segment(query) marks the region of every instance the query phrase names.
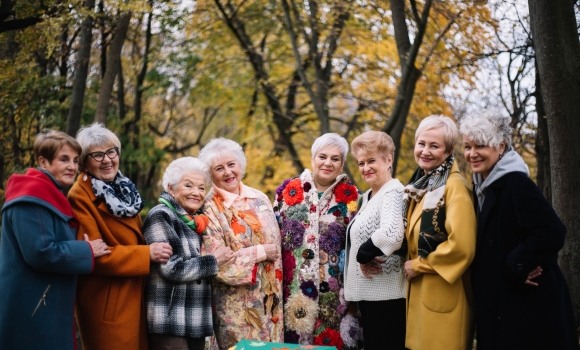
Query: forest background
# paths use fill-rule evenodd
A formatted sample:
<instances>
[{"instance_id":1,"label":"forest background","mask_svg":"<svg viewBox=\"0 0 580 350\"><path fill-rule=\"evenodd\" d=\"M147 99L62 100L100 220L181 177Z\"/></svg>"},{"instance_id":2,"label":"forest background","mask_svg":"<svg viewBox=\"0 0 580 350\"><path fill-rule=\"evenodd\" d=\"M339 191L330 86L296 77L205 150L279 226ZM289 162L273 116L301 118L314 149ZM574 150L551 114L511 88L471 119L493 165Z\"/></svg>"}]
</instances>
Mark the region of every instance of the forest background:
<instances>
[{"instance_id":1,"label":"forest background","mask_svg":"<svg viewBox=\"0 0 580 350\"><path fill-rule=\"evenodd\" d=\"M571 206L563 193L570 192L580 198L578 176L560 181L567 160L580 158L564 154L580 130L580 114L553 103L556 83L575 97L575 109L580 101L580 0L529 0L493 0L302 0L0 0L0 200L8 177L36 165L32 153L33 137L43 129L58 129L75 136L80 126L99 121L118 134L122 142L121 171L133 180L147 203L146 211L154 205L161 190L160 179L167 164L177 157L195 155L212 137L228 137L243 145L248 161L244 182L270 195L282 181L310 167L310 146L315 138L326 132L337 132L350 141L365 130L383 130L393 137L397 146L395 174L405 184L416 166L412 154L415 127L427 115L442 114L459 120L467 114L500 113L511 118L515 148L529 164L531 175L568 226L569 234L560 261L572 290L576 314L580 315L580 204L577 197ZM567 48L554 53L573 64L567 75L576 81L575 88L556 81L551 67L565 68L549 57L552 42ZM350 154L345 169L361 189L367 189ZM455 153L467 178L471 176L462 161L462 146Z\"/></svg>"}]
</instances>

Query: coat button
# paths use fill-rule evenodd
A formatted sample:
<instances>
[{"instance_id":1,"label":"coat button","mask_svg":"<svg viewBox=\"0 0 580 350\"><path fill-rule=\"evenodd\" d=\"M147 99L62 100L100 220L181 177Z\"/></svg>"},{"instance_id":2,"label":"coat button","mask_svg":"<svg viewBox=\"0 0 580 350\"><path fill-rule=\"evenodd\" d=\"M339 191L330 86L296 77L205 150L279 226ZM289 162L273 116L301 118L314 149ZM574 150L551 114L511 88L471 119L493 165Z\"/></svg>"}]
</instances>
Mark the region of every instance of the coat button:
<instances>
[{"instance_id":1,"label":"coat button","mask_svg":"<svg viewBox=\"0 0 580 350\"><path fill-rule=\"evenodd\" d=\"M517 269L520 270L524 269L523 268L523 264L521 263L520 263L517 265Z\"/></svg>"},{"instance_id":2,"label":"coat button","mask_svg":"<svg viewBox=\"0 0 580 350\"><path fill-rule=\"evenodd\" d=\"M489 246L493 246L493 240L491 239L489 240L487 241L489 242L487 242Z\"/></svg>"}]
</instances>

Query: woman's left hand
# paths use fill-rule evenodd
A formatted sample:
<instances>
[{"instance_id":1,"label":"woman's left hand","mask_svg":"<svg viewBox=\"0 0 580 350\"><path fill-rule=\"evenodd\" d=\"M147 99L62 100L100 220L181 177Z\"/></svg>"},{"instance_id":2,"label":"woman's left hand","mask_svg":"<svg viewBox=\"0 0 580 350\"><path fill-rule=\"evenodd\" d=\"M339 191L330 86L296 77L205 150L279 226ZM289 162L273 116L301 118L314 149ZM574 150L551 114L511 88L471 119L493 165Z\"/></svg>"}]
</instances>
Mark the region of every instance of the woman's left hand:
<instances>
[{"instance_id":1,"label":"woman's left hand","mask_svg":"<svg viewBox=\"0 0 580 350\"><path fill-rule=\"evenodd\" d=\"M381 264L385 262L387 260L382 258L376 257L371 261L365 264L361 264L359 263L361 271L365 277L370 278L372 278L373 273L374 274L378 274L382 272L382 268Z\"/></svg>"},{"instance_id":2,"label":"woman's left hand","mask_svg":"<svg viewBox=\"0 0 580 350\"><path fill-rule=\"evenodd\" d=\"M539 284L531 280L541 275L543 270L542 269L540 266L538 266L528 274L528 277L526 281L524 282L525 284L537 287L538 285Z\"/></svg>"},{"instance_id":3,"label":"woman's left hand","mask_svg":"<svg viewBox=\"0 0 580 350\"><path fill-rule=\"evenodd\" d=\"M404 274L407 281L409 281L413 278L419 275L419 273L414 270L413 271L412 264L413 260L407 260L404 265Z\"/></svg>"}]
</instances>

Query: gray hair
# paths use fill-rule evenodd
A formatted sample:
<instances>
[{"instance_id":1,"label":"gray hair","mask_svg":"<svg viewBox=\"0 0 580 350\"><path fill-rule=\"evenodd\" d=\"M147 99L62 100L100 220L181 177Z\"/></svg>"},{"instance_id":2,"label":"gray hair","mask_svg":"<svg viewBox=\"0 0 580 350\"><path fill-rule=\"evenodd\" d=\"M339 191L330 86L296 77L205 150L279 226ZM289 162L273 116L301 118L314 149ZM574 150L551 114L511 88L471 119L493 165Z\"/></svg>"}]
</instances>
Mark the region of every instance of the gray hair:
<instances>
[{"instance_id":1,"label":"gray hair","mask_svg":"<svg viewBox=\"0 0 580 350\"><path fill-rule=\"evenodd\" d=\"M338 147L340 151L342 158L342 164L344 165L346 161L347 155L349 149L348 142L344 138L339 135L335 133L326 133L316 139L313 144L311 148L311 154L313 159L319 151L327 146L331 146Z\"/></svg>"},{"instance_id":2,"label":"gray hair","mask_svg":"<svg viewBox=\"0 0 580 350\"><path fill-rule=\"evenodd\" d=\"M241 146L236 142L232 140L220 137L220 138L213 139L204 147L203 147L199 153L198 158L211 168L213 164L214 160L223 158L223 157L232 155L236 158L240 165L242 172L242 177L245 173L247 161L244 151Z\"/></svg>"},{"instance_id":3,"label":"gray hair","mask_svg":"<svg viewBox=\"0 0 580 350\"><path fill-rule=\"evenodd\" d=\"M430 130L435 129L441 128L444 133L444 141L446 148L446 152L452 152L454 148L457 143L459 135L458 129L454 121L450 118L446 116L442 115L434 115L426 117L422 120L417 129L415 135L415 141L422 132Z\"/></svg>"},{"instance_id":4,"label":"gray hair","mask_svg":"<svg viewBox=\"0 0 580 350\"><path fill-rule=\"evenodd\" d=\"M498 149L502 142L505 142L506 150L510 149L512 144L512 128L510 125L510 118L497 113L486 111L478 115L469 115L460 120L460 131L462 135L480 145L487 145Z\"/></svg>"},{"instance_id":5,"label":"gray hair","mask_svg":"<svg viewBox=\"0 0 580 350\"><path fill-rule=\"evenodd\" d=\"M92 148L96 146L105 148L111 146L119 148L119 157L121 152L121 144L117 136L113 132L106 128L103 124L97 122L87 126L81 127L77 133L76 140L80 145L82 150L80 156L79 164L82 170L84 167L84 161Z\"/></svg>"},{"instance_id":6,"label":"gray hair","mask_svg":"<svg viewBox=\"0 0 580 350\"><path fill-rule=\"evenodd\" d=\"M182 179L186 175L192 173L202 174L203 176L206 187L206 192L208 191L211 184L211 177L208 166L205 163L198 159L193 157L182 157L171 162L167 167L164 173L162 181L162 185L165 191L169 191L170 187L172 190Z\"/></svg>"}]
</instances>

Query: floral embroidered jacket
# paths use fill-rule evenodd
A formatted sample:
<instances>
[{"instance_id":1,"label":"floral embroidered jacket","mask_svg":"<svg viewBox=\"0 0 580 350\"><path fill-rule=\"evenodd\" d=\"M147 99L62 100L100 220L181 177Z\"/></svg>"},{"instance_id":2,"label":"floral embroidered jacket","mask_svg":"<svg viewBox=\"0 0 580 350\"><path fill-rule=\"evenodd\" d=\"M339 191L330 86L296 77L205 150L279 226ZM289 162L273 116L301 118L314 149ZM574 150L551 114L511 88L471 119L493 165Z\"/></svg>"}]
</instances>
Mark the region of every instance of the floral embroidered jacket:
<instances>
[{"instance_id":1,"label":"floral embroidered jacket","mask_svg":"<svg viewBox=\"0 0 580 350\"><path fill-rule=\"evenodd\" d=\"M321 194L315 189L312 171L306 170L298 177L286 180L276 191L274 206L281 228L283 255L283 290L285 333L285 342L294 343L336 346L339 350L344 346L356 348L360 333L355 308L348 307L343 294L346 227L356 212L359 194L357 189L344 174L340 175L334 184Z\"/></svg>"},{"instance_id":2,"label":"floral embroidered jacket","mask_svg":"<svg viewBox=\"0 0 580 350\"><path fill-rule=\"evenodd\" d=\"M280 233L270 201L262 192L241 184L241 196L232 201L226 200L215 187L208 193L204 207L204 213L209 217L208 232L204 236L203 252L208 255L219 246L224 245L235 251L234 258L219 267L218 273L212 283L212 301L214 308L214 328L219 349L227 349L233 346L243 338L281 343L283 328L281 296L282 296L282 263L280 258L275 261L259 261L257 246L261 244L276 244L280 250Z\"/></svg>"}]
</instances>

